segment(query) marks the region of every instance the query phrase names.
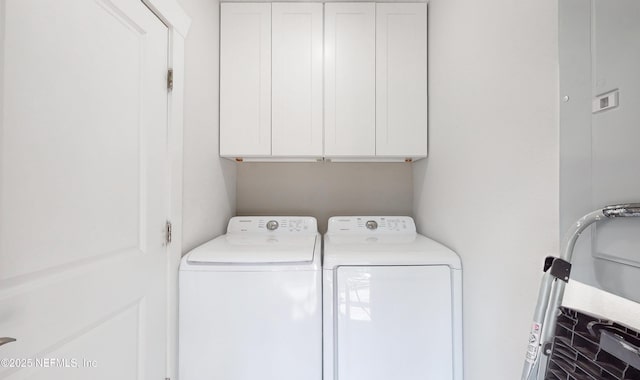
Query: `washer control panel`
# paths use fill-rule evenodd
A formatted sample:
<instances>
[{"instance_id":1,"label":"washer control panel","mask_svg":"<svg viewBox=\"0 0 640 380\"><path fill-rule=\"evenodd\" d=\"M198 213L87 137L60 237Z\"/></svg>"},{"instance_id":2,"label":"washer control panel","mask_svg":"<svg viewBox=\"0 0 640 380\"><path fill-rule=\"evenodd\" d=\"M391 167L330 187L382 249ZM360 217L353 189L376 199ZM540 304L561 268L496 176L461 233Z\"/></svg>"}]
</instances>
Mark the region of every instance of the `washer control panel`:
<instances>
[{"instance_id":1,"label":"washer control panel","mask_svg":"<svg viewBox=\"0 0 640 380\"><path fill-rule=\"evenodd\" d=\"M378 223L374 220L370 220L366 222L365 225L369 230L376 230L378 227Z\"/></svg>"},{"instance_id":2,"label":"washer control panel","mask_svg":"<svg viewBox=\"0 0 640 380\"><path fill-rule=\"evenodd\" d=\"M232 217L228 224L227 233L269 233L273 234L306 233L317 233L317 223L315 218L311 217L298 217L260 216L258 217Z\"/></svg>"},{"instance_id":3,"label":"washer control panel","mask_svg":"<svg viewBox=\"0 0 640 380\"><path fill-rule=\"evenodd\" d=\"M416 233L415 223L411 217L403 216L350 216L348 217L333 217L329 219L328 229L328 233L341 234L363 233L378 234L393 234Z\"/></svg>"},{"instance_id":4,"label":"washer control panel","mask_svg":"<svg viewBox=\"0 0 640 380\"><path fill-rule=\"evenodd\" d=\"M274 220L267 221L266 228L271 231L276 230L279 226L279 225L278 221Z\"/></svg>"}]
</instances>

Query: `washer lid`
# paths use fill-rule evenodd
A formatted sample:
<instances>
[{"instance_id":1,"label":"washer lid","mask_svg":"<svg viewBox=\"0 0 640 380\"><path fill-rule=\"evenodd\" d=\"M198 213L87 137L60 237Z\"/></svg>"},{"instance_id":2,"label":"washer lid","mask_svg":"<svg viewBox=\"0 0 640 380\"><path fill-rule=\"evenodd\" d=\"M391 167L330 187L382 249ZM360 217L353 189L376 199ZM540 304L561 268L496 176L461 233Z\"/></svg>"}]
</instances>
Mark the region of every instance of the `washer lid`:
<instances>
[{"instance_id":1,"label":"washer lid","mask_svg":"<svg viewBox=\"0 0 640 380\"><path fill-rule=\"evenodd\" d=\"M433 240L418 234L406 237L363 236L355 237L338 236L327 234L324 241L323 269L334 269L340 266L370 266L421 265L444 265L454 269L461 269L460 259L452 250Z\"/></svg>"},{"instance_id":2,"label":"washer lid","mask_svg":"<svg viewBox=\"0 0 640 380\"><path fill-rule=\"evenodd\" d=\"M277 235L253 234L245 233L241 234L227 234L212 240L192 250L187 259L188 263L205 264L260 264L283 263L309 263L313 261L314 251L317 238L317 233Z\"/></svg>"}]
</instances>

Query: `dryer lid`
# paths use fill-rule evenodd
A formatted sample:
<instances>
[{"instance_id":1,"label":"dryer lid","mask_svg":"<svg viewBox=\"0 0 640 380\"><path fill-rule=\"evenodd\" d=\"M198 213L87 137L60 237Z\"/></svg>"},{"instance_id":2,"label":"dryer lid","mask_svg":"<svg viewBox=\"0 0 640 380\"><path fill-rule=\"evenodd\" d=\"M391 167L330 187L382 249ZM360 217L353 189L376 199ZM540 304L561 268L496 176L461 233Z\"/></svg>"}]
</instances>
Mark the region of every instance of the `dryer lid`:
<instances>
[{"instance_id":1,"label":"dryer lid","mask_svg":"<svg viewBox=\"0 0 640 380\"><path fill-rule=\"evenodd\" d=\"M453 251L439 243L422 235L416 234L409 239L397 239L361 236L359 240L355 237L334 236L327 234L324 242L323 269L334 269L340 266L360 266L415 265L443 265L448 266L452 269L461 269L460 258Z\"/></svg>"},{"instance_id":2,"label":"dryer lid","mask_svg":"<svg viewBox=\"0 0 640 380\"><path fill-rule=\"evenodd\" d=\"M342 216L329 218L328 229L324 242L323 269L334 269L340 266L383 266L406 265L446 265L453 269L461 269L460 259L453 251L439 243L422 235L417 234L415 224L411 217L395 216Z\"/></svg>"},{"instance_id":3,"label":"dryer lid","mask_svg":"<svg viewBox=\"0 0 640 380\"><path fill-rule=\"evenodd\" d=\"M247 234L227 234L214 239L191 251L187 259L188 263L205 264L220 264L224 265L243 264L305 263L312 263L317 238L317 234L293 234L281 235Z\"/></svg>"}]
</instances>

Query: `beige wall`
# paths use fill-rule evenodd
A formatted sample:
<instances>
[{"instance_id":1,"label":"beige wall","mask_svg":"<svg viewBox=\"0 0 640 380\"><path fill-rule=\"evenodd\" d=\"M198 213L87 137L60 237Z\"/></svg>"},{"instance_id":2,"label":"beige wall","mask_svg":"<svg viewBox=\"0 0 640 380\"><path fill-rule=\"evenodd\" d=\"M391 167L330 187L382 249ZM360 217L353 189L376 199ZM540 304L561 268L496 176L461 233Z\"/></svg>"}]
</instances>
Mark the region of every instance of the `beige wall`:
<instances>
[{"instance_id":1,"label":"beige wall","mask_svg":"<svg viewBox=\"0 0 640 380\"><path fill-rule=\"evenodd\" d=\"M428 160L414 164L414 211L420 231L442 242L459 253L463 262L465 380L512 380L520 377L544 257L558 250L558 149L557 6L554 0L432 0L429 5L430 153Z\"/></svg>"},{"instance_id":2,"label":"beige wall","mask_svg":"<svg viewBox=\"0 0 640 380\"><path fill-rule=\"evenodd\" d=\"M320 231L325 233L328 217L339 215L412 215L412 171L410 163L330 163L243 163L238 165L237 188L237 215L308 215L317 217Z\"/></svg>"},{"instance_id":3,"label":"beige wall","mask_svg":"<svg viewBox=\"0 0 640 380\"><path fill-rule=\"evenodd\" d=\"M184 158L183 227L183 249L185 253L192 248L224 232L229 218L235 214L236 184L235 164L219 158L218 153L219 42L219 2L215 0L180 0L181 5L192 19L192 25L185 42Z\"/></svg>"}]
</instances>

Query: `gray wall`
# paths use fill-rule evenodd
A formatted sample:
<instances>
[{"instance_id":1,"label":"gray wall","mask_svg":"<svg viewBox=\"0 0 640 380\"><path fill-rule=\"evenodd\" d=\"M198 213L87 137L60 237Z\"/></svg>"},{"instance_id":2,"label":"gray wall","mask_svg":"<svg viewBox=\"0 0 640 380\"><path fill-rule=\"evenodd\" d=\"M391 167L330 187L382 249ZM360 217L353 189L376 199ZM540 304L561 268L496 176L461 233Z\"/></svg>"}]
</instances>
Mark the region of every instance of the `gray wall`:
<instances>
[{"instance_id":1,"label":"gray wall","mask_svg":"<svg viewBox=\"0 0 640 380\"><path fill-rule=\"evenodd\" d=\"M429 159L414 164L414 212L420 230L458 252L462 259L463 269L465 380L516 379L520 377L544 256L558 251L558 145L557 10L556 1L522 0L432 0L429 7L430 153Z\"/></svg>"},{"instance_id":2,"label":"gray wall","mask_svg":"<svg viewBox=\"0 0 640 380\"><path fill-rule=\"evenodd\" d=\"M560 7L560 91L568 100L561 103L560 155L561 173L561 230L565 230L578 218L590 211L611 204L640 201L640 150L637 145L640 140L640 108L636 106L640 101L640 41L637 37L640 32L640 3L633 0L610 1L564 0ZM602 222L581 237L575 251L574 278L622 296L640 301L640 257L637 253L640 249L640 219ZM592 114L592 98L618 88L620 95L620 105L616 108ZM615 260L631 263L631 267L613 264ZM593 259L595 257L606 257L606 260Z\"/></svg>"},{"instance_id":3,"label":"gray wall","mask_svg":"<svg viewBox=\"0 0 640 380\"><path fill-rule=\"evenodd\" d=\"M320 231L325 233L328 217L339 215L412 215L412 173L411 164L401 163L243 163L238 165L237 188L237 215L307 215L317 217Z\"/></svg>"},{"instance_id":4,"label":"gray wall","mask_svg":"<svg viewBox=\"0 0 640 380\"><path fill-rule=\"evenodd\" d=\"M185 42L184 149L183 231L183 253L224 232L229 218L235 214L236 202L236 173L235 164L218 157L219 49L219 2L215 0L180 0L181 5L192 19L192 25Z\"/></svg>"}]
</instances>

